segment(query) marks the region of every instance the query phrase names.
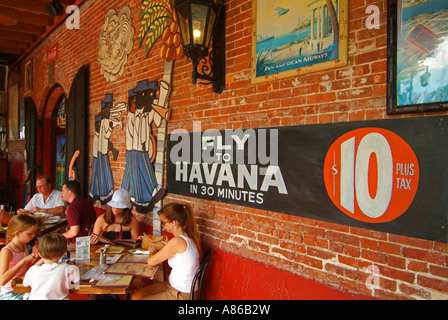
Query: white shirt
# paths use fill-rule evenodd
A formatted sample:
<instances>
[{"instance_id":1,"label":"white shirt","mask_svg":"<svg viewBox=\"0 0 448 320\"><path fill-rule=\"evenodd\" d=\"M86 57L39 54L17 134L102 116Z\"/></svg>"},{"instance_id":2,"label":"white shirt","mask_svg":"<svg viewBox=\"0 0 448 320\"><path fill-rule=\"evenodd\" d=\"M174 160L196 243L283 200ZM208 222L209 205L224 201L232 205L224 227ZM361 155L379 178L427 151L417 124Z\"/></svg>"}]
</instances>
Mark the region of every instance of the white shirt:
<instances>
[{"instance_id":1,"label":"white shirt","mask_svg":"<svg viewBox=\"0 0 448 320\"><path fill-rule=\"evenodd\" d=\"M193 279L196 272L199 267L199 253L193 241L187 237L180 235L187 243L187 250L183 253L177 253L168 259L168 264L172 269L169 278L169 282L172 287L177 290L184 293L190 293Z\"/></svg>"},{"instance_id":2,"label":"white shirt","mask_svg":"<svg viewBox=\"0 0 448 320\"><path fill-rule=\"evenodd\" d=\"M40 193L36 193L27 204L24 209L30 212L32 208L37 207L44 209L50 209L55 208L61 206L65 206L65 202L63 201L61 196L61 192L57 190L53 190L49 196L46 202L44 202L43 196L44 195Z\"/></svg>"},{"instance_id":3,"label":"white shirt","mask_svg":"<svg viewBox=\"0 0 448 320\"><path fill-rule=\"evenodd\" d=\"M40 266L36 265L31 267L26 274L23 281L23 286L31 286L31 291L29 296L29 300L61 300L66 298L70 289L74 287L74 285L79 284L80 275L79 268L76 266L65 263L60 264L56 263L49 264L44 264Z\"/></svg>"}]
</instances>

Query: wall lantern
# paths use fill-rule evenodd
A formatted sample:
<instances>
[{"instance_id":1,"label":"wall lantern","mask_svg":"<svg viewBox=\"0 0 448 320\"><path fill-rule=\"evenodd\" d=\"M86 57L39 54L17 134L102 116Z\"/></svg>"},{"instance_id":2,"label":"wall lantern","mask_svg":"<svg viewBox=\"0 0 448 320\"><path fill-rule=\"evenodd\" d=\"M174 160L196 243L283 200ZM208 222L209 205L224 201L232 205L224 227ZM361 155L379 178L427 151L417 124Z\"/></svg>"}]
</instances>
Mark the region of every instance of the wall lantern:
<instances>
[{"instance_id":1,"label":"wall lantern","mask_svg":"<svg viewBox=\"0 0 448 320\"><path fill-rule=\"evenodd\" d=\"M53 0L52 2L48 4L46 8L49 15L53 18L54 18L62 13L64 9L59 0Z\"/></svg>"},{"instance_id":2,"label":"wall lantern","mask_svg":"<svg viewBox=\"0 0 448 320\"><path fill-rule=\"evenodd\" d=\"M216 4L214 0L174 0L174 4L182 38L184 51L188 58L193 64L192 80L195 85L198 79L208 81L199 83L203 84L212 84L214 93L222 93L225 87L225 7L221 0L220 4ZM212 37L212 49L209 55L209 47ZM207 63L207 56L210 63ZM198 65L202 65L198 70Z\"/></svg>"}]
</instances>

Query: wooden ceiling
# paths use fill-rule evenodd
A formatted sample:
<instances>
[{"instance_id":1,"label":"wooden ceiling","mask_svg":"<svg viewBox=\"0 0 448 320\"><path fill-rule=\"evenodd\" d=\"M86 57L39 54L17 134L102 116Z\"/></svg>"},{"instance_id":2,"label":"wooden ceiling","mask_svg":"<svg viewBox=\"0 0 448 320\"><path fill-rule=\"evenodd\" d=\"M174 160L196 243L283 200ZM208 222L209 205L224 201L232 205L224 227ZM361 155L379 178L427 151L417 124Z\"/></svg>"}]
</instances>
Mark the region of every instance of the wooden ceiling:
<instances>
[{"instance_id":1,"label":"wooden ceiling","mask_svg":"<svg viewBox=\"0 0 448 320\"><path fill-rule=\"evenodd\" d=\"M41 39L43 35L53 27L57 23L58 17L51 17L47 10L47 5L55 1L59 1L63 8L61 15L65 13L66 6L74 4L76 0L0 0L0 64L11 66L37 42Z\"/></svg>"}]
</instances>

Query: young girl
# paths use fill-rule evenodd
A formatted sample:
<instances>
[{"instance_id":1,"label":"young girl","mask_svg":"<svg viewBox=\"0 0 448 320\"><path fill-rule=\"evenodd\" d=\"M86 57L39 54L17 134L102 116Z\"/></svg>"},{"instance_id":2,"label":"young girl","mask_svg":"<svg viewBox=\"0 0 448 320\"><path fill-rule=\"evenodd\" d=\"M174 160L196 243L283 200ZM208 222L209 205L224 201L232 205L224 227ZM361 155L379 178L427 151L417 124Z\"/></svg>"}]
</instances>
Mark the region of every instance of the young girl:
<instances>
[{"instance_id":1,"label":"young girl","mask_svg":"<svg viewBox=\"0 0 448 320\"><path fill-rule=\"evenodd\" d=\"M163 207L158 213L163 226L166 230L174 235L160 251L148 257L148 265L153 266L157 265L168 259L168 265L172 268L168 282L157 283L140 289L133 295L133 299L137 300L141 299L154 300L188 300L190 295L191 287L194 276L199 266L200 250L201 252L195 219L192 210L189 206L178 203L172 203Z\"/></svg>"},{"instance_id":2,"label":"young girl","mask_svg":"<svg viewBox=\"0 0 448 320\"><path fill-rule=\"evenodd\" d=\"M100 235L100 236L110 240L127 239L137 239L139 236L139 225L131 210L130 196L127 190L121 189L117 189L114 193L111 201L107 203L109 207L108 207L103 215L99 216L95 223L91 237L91 243L94 244L98 242L98 237L95 235Z\"/></svg>"},{"instance_id":3,"label":"young girl","mask_svg":"<svg viewBox=\"0 0 448 320\"><path fill-rule=\"evenodd\" d=\"M65 263L58 263L61 258L67 253L67 241L65 237L58 233L47 233L40 239L38 251L42 259L29 269L24 278L23 282L23 286L30 286L31 290L29 300L60 300L67 299L70 289L79 282L80 276L79 267Z\"/></svg>"},{"instance_id":4,"label":"young girl","mask_svg":"<svg viewBox=\"0 0 448 320\"><path fill-rule=\"evenodd\" d=\"M34 239L38 224L36 220L32 217L27 215L17 215L12 218L9 223L7 233L7 245L0 251L0 284L1 288L0 293L0 300L22 300L24 294L14 292L11 285L13 279L25 273L33 263L37 260L38 256L35 254L29 254L26 252L26 248L27 243Z\"/></svg>"}]
</instances>

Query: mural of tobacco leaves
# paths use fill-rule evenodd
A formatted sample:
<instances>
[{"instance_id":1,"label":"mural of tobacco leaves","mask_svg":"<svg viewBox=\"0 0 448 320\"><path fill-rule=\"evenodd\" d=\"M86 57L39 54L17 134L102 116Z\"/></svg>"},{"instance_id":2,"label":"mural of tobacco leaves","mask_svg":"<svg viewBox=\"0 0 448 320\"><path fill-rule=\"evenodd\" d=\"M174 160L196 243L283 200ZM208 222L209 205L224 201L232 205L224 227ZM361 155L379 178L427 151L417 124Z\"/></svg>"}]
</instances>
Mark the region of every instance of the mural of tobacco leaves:
<instances>
[{"instance_id":1,"label":"mural of tobacco leaves","mask_svg":"<svg viewBox=\"0 0 448 320\"><path fill-rule=\"evenodd\" d=\"M178 24L176 15L174 11L172 0L142 0L142 7L140 13L141 26L140 27L138 40L140 48L144 41L145 42L146 58L158 39L162 37L163 44L159 56L169 62L175 59L180 59L184 56L179 26Z\"/></svg>"}]
</instances>

